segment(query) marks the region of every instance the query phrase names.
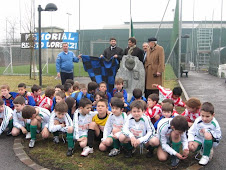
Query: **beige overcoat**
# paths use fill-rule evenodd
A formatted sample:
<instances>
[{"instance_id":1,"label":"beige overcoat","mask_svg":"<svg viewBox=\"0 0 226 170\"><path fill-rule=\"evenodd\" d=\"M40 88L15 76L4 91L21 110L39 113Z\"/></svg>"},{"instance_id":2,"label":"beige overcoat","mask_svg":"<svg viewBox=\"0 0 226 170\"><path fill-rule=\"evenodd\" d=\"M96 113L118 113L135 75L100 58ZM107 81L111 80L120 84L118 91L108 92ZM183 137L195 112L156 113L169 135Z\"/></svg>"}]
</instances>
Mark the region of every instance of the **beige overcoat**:
<instances>
[{"instance_id":1,"label":"beige overcoat","mask_svg":"<svg viewBox=\"0 0 226 170\"><path fill-rule=\"evenodd\" d=\"M157 89L152 87L152 84L157 84L162 85L163 83L163 74L165 67L165 59L164 50L162 46L159 46L158 44L152 49L148 49L147 54L145 61L145 77L146 89L152 90L150 89ZM160 72L161 74L162 75L157 77L155 76L157 72Z\"/></svg>"}]
</instances>

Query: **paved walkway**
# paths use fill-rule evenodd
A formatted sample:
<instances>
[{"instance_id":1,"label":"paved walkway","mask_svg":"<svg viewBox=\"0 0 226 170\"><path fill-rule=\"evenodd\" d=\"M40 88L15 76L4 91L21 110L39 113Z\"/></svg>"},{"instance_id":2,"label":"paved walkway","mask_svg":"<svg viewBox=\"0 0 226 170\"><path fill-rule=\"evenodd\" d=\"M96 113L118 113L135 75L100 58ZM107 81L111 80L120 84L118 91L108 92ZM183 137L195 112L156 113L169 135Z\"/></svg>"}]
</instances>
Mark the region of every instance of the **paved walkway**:
<instances>
[{"instance_id":1,"label":"paved walkway","mask_svg":"<svg viewBox=\"0 0 226 170\"><path fill-rule=\"evenodd\" d=\"M29 168L25 165L16 157L14 153L13 148L14 137L10 136L5 136L7 135L3 134L0 137L0 168L1 170L5 169L10 170L16 170L14 169L21 170L28 170L31 168Z\"/></svg>"},{"instance_id":2,"label":"paved walkway","mask_svg":"<svg viewBox=\"0 0 226 170\"><path fill-rule=\"evenodd\" d=\"M225 144L226 138L226 128L225 124L226 120L226 84L224 79L221 79L210 75L206 73L189 72L189 74L188 78L181 78L180 80L184 87L189 97L196 97L200 99L202 103L203 102L207 101L212 103L214 105L215 109L215 116L219 123L221 127L222 134L223 136L221 142L218 147L214 150L214 155L213 160L204 168L211 170L216 169L214 170L224 169L226 166L226 148Z\"/></svg>"}]
</instances>

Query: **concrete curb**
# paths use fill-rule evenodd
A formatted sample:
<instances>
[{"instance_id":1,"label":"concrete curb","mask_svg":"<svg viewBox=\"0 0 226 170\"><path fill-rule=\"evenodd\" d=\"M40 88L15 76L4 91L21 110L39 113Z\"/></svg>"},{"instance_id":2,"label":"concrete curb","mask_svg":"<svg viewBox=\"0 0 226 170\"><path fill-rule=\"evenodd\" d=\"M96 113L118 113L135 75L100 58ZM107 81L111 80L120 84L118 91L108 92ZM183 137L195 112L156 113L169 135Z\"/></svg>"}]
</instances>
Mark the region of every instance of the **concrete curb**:
<instances>
[{"instance_id":1,"label":"concrete curb","mask_svg":"<svg viewBox=\"0 0 226 170\"><path fill-rule=\"evenodd\" d=\"M190 99L189 98L189 97L183 85L179 79L178 82L184 94L186 100Z\"/></svg>"},{"instance_id":2,"label":"concrete curb","mask_svg":"<svg viewBox=\"0 0 226 170\"><path fill-rule=\"evenodd\" d=\"M26 153L24 150L24 148L22 144L21 145L21 140L23 139L19 138L16 138L14 141L13 149L15 154L19 159L22 162L29 167L35 170L48 170L48 169L41 166L36 163L32 160L30 158Z\"/></svg>"}]
</instances>

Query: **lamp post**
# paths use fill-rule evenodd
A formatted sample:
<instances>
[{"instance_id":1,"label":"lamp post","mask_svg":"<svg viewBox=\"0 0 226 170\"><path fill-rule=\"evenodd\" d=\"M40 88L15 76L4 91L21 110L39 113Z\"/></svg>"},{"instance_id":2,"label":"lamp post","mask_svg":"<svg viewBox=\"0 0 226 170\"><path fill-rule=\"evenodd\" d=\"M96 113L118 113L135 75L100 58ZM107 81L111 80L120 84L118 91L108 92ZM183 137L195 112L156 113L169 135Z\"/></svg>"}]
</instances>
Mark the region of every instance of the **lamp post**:
<instances>
[{"instance_id":1,"label":"lamp post","mask_svg":"<svg viewBox=\"0 0 226 170\"><path fill-rule=\"evenodd\" d=\"M69 31L69 16L73 15L70 13L66 13L68 16L68 33Z\"/></svg>"},{"instance_id":2,"label":"lamp post","mask_svg":"<svg viewBox=\"0 0 226 170\"><path fill-rule=\"evenodd\" d=\"M39 33L38 37L40 38L38 38L39 40L38 44L39 52L39 85L42 86L42 74L41 59L41 11L55 11L57 10L57 6L55 4L51 3L50 3L46 5L45 9L42 9L40 4L38 7L38 14L39 12L38 19L38 35Z\"/></svg>"}]
</instances>

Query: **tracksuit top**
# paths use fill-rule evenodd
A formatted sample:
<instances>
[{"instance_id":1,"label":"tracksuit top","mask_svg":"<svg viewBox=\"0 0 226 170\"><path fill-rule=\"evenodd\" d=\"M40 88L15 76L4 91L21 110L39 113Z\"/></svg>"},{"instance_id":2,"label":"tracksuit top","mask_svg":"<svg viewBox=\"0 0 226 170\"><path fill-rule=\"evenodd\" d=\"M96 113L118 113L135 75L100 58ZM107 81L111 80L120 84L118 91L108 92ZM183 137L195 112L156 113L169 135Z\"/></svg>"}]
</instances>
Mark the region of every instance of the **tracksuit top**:
<instances>
[{"instance_id":1,"label":"tracksuit top","mask_svg":"<svg viewBox=\"0 0 226 170\"><path fill-rule=\"evenodd\" d=\"M199 117L198 117L188 131L188 141L194 141L195 137L196 136L202 139L203 138L204 138L203 134L200 130L204 128L204 129L212 134L213 138L214 146L216 146L218 145L221 138L222 138L221 134L221 130L218 122L214 117L210 123L204 123L202 120L201 116Z\"/></svg>"},{"instance_id":2,"label":"tracksuit top","mask_svg":"<svg viewBox=\"0 0 226 170\"><path fill-rule=\"evenodd\" d=\"M50 132L57 132L55 131L67 132L68 127L73 125L72 121L68 113L66 113L64 117L61 119L59 119L54 111L53 111L50 116L49 124L48 128ZM66 126L65 127L61 127L61 125L54 125L54 120L58 120L61 123L65 123Z\"/></svg>"},{"instance_id":3,"label":"tracksuit top","mask_svg":"<svg viewBox=\"0 0 226 170\"><path fill-rule=\"evenodd\" d=\"M157 134L160 141L160 145L161 145L163 150L171 155L176 155L177 152L168 144L171 142L170 139L171 138L170 136L172 131L170 123L171 122L173 118L164 118L159 121L157 128ZM181 140L183 148L183 150L186 149L188 149L188 142L187 137L185 131L181 136Z\"/></svg>"},{"instance_id":4,"label":"tracksuit top","mask_svg":"<svg viewBox=\"0 0 226 170\"><path fill-rule=\"evenodd\" d=\"M130 114L127 118L125 124L123 125L122 132L125 136L130 137L130 138L134 136L135 138L139 139L140 143L146 143L154 136L155 132L155 130L152 123L149 121L146 115L142 115L142 116L138 122L136 122L134 118L133 119L132 114Z\"/></svg>"},{"instance_id":5,"label":"tracksuit top","mask_svg":"<svg viewBox=\"0 0 226 170\"><path fill-rule=\"evenodd\" d=\"M113 135L112 132L113 129L116 128L121 130L126 120L127 116L128 115L124 112L122 112L122 114L118 116L115 116L112 112L109 116L104 128L103 137L101 140L105 140L108 136L112 136Z\"/></svg>"},{"instance_id":6,"label":"tracksuit top","mask_svg":"<svg viewBox=\"0 0 226 170\"><path fill-rule=\"evenodd\" d=\"M11 118L13 114L13 110L9 107L8 106L4 106L4 109L2 113L0 113L0 118L3 119L0 127L0 136L2 134L7 127L10 119Z\"/></svg>"},{"instance_id":7,"label":"tracksuit top","mask_svg":"<svg viewBox=\"0 0 226 170\"><path fill-rule=\"evenodd\" d=\"M96 110L95 112L90 111L89 114L84 115L80 113L80 110L78 109L74 112L73 123L73 130L74 128L73 134L73 138L77 140L82 136L84 136L88 135L89 124L92 122L92 118L97 114Z\"/></svg>"}]
</instances>

